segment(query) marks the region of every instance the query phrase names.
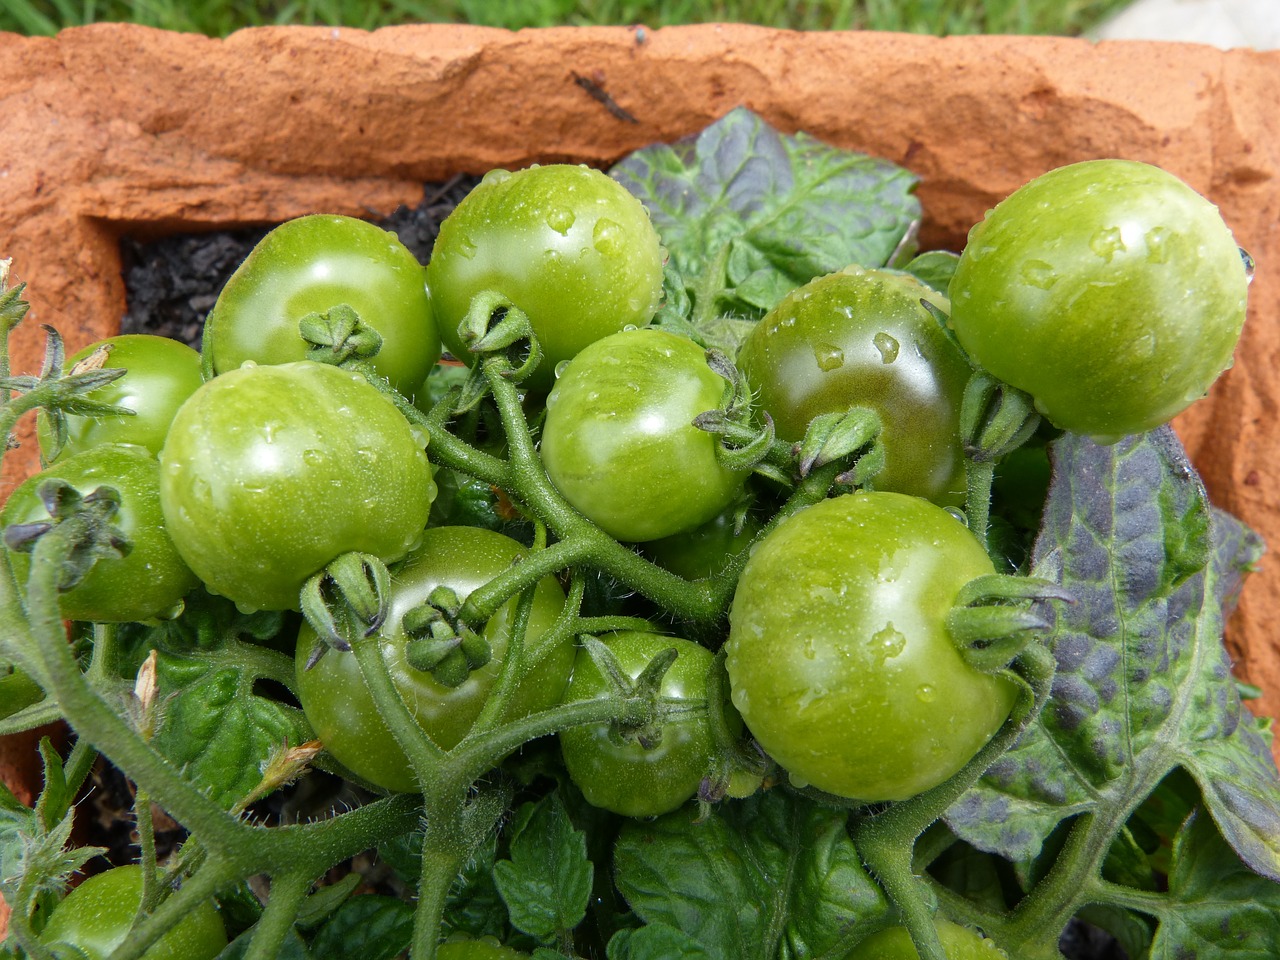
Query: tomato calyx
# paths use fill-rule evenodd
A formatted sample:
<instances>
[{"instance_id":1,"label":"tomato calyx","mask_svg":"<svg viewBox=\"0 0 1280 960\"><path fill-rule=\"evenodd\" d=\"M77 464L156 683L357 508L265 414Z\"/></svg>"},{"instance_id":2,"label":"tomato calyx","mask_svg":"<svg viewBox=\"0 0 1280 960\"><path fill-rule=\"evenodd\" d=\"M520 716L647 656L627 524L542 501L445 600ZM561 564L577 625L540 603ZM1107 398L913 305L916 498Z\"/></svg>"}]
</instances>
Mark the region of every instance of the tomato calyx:
<instances>
[{"instance_id":1,"label":"tomato calyx","mask_svg":"<svg viewBox=\"0 0 1280 960\"><path fill-rule=\"evenodd\" d=\"M415 670L429 672L436 681L449 688L462 686L472 672L486 666L493 658L492 648L483 635L470 627L459 615L463 604L454 590L446 586L440 586L432 590L426 602L406 612L400 625L409 638L405 650L406 662Z\"/></svg>"},{"instance_id":2,"label":"tomato calyx","mask_svg":"<svg viewBox=\"0 0 1280 960\"><path fill-rule=\"evenodd\" d=\"M509 365L509 369L502 371L502 375L513 382L522 382L532 374L542 360L543 352L528 315L505 296L495 291L488 290L476 293L458 328L458 337L473 354L503 354Z\"/></svg>"},{"instance_id":3,"label":"tomato calyx","mask_svg":"<svg viewBox=\"0 0 1280 960\"><path fill-rule=\"evenodd\" d=\"M726 381L720 407L697 415L692 422L696 428L721 437L715 451L716 459L729 470L755 470L767 476L781 476L778 467L782 446L776 442L776 432L772 418L765 412L759 425L754 422L751 390L738 368L728 356L719 350L711 349L706 352L706 361L711 370Z\"/></svg>"},{"instance_id":4,"label":"tomato calyx","mask_svg":"<svg viewBox=\"0 0 1280 960\"><path fill-rule=\"evenodd\" d=\"M308 346L306 359L337 366L350 367L359 362L371 360L382 348L383 338L377 331L363 321L355 309L345 303L336 305L323 312L311 312L299 320L299 333Z\"/></svg>"},{"instance_id":5,"label":"tomato calyx","mask_svg":"<svg viewBox=\"0 0 1280 960\"><path fill-rule=\"evenodd\" d=\"M306 664L309 670L329 648L344 652L350 651L352 640L366 638L375 633L386 619L389 607L390 576L384 563L374 555L351 551L338 556L304 583L300 595L300 610L320 640Z\"/></svg>"},{"instance_id":6,"label":"tomato calyx","mask_svg":"<svg viewBox=\"0 0 1280 960\"><path fill-rule=\"evenodd\" d=\"M811 421L803 438L795 449L800 477L807 477L813 469L838 461L844 461L848 466L835 477L835 484L862 488L883 468L885 461L884 445L879 441L883 422L875 411L866 407L853 407L842 413L821 414Z\"/></svg>"},{"instance_id":7,"label":"tomato calyx","mask_svg":"<svg viewBox=\"0 0 1280 960\"><path fill-rule=\"evenodd\" d=\"M595 637L582 637L582 645L600 672L613 687L618 695L627 699L637 699L649 705L648 715L636 722L614 721L609 726L609 739L619 745L634 742L647 750L655 748L662 742L662 720L666 719L659 707L663 678L678 658L678 651L673 646L657 653L635 679L631 679L621 665L615 653L605 644Z\"/></svg>"},{"instance_id":8,"label":"tomato calyx","mask_svg":"<svg viewBox=\"0 0 1280 960\"><path fill-rule=\"evenodd\" d=\"M1052 624L1031 605L1051 600L1074 603L1075 597L1059 585L1047 580L1011 575L995 574L976 578L962 588L947 618L947 629L966 661L976 669L986 673L996 673L1004 670Z\"/></svg>"},{"instance_id":9,"label":"tomato calyx","mask_svg":"<svg viewBox=\"0 0 1280 960\"><path fill-rule=\"evenodd\" d=\"M61 478L50 478L39 485L38 495L50 517L48 521L11 524L3 529L3 540L6 547L15 552L32 553L38 541L56 527L73 521L82 525L75 531L66 555L61 560L58 581L58 591L67 592L80 585L98 559L123 559L132 551L132 544L122 531L112 523L120 508L121 496L115 488L101 485L85 496Z\"/></svg>"},{"instance_id":10,"label":"tomato calyx","mask_svg":"<svg viewBox=\"0 0 1280 960\"><path fill-rule=\"evenodd\" d=\"M1037 429L1041 419L1029 394L980 371L976 371L967 384L962 404L960 424L966 455L971 461L988 462L999 460L1025 443Z\"/></svg>"}]
</instances>

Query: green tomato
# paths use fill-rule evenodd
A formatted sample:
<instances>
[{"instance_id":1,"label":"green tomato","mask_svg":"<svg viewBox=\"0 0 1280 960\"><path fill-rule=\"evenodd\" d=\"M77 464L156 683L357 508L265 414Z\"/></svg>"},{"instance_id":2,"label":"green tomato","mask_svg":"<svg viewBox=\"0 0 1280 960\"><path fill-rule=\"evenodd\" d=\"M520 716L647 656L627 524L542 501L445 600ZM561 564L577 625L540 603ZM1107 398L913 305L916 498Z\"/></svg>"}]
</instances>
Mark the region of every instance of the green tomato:
<instances>
[{"instance_id":1,"label":"green tomato","mask_svg":"<svg viewBox=\"0 0 1280 960\"><path fill-rule=\"evenodd\" d=\"M661 296L663 252L644 206L621 185L598 170L578 165L547 165L512 172L492 170L443 222L428 265L428 282L444 345L454 357L469 364L475 359L458 336L458 328L476 294L496 290L525 312L543 351L543 359L527 385L542 392L551 388L554 368L597 339L630 326L645 326L654 316Z\"/></svg>"},{"instance_id":2,"label":"green tomato","mask_svg":"<svg viewBox=\"0 0 1280 960\"><path fill-rule=\"evenodd\" d=\"M733 701L751 733L800 786L809 784L834 795L869 802L906 799L937 785L958 772L1004 723L1017 698L1017 687L1008 679L979 672L966 663L946 629L946 619L961 588L972 579L995 572L985 550L956 517L925 500L887 492L863 492L825 500L784 520L755 547L738 583L731 608L727 664Z\"/></svg>"},{"instance_id":3,"label":"green tomato","mask_svg":"<svg viewBox=\"0 0 1280 960\"><path fill-rule=\"evenodd\" d=\"M163 516L160 491L160 467L155 457L141 446L105 443L65 459L28 478L13 492L0 514L0 527L51 521L51 517L37 490L46 479L61 479L85 497L101 486L112 488L120 494L120 506L112 522L130 542L131 550L122 558L99 558L78 585L61 595L61 611L66 619L102 622L125 622L151 619L168 615L198 582L176 547ZM31 554L8 550L8 562L19 584L25 585L30 571Z\"/></svg>"},{"instance_id":4,"label":"green tomato","mask_svg":"<svg viewBox=\"0 0 1280 960\"><path fill-rule=\"evenodd\" d=\"M548 398L540 451L550 479L572 506L616 539L635 542L648 541L691 530L710 520L736 499L743 487L745 474L722 466L716 455L717 437L691 425L696 415L719 407L726 382L707 365L703 349L690 340L665 331L642 329L619 332L589 345L563 370Z\"/></svg>"},{"instance_id":5,"label":"green tomato","mask_svg":"<svg viewBox=\"0 0 1280 960\"><path fill-rule=\"evenodd\" d=\"M460 940L443 943L438 946L436 954L437 960L528 960L528 954L503 946L491 938L484 938L480 940Z\"/></svg>"},{"instance_id":6,"label":"green tomato","mask_svg":"<svg viewBox=\"0 0 1280 960\"><path fill-rule=\"evenodd\" d=\"M113 404L135 411L134 415L94 417L67 414L67 439L57 457L53 457L55 441L48 418L43 410L39 413L37 435L41 453L47 462L64 459L103 443L127 443L141 446L158 456L175 412L203 382L200 355L188 345L166 337L135 334L112 337L92 344L72 355L65 363L68 371L93 357L99 367L127 369L122 377L85 395L86 399ZM103 358L94 357L99 350L107 351Z\"/></svg>"},{"instance_id":7,"label":"green tomato","mask_svg":"<svg viewBox=\"0 0 1280 960\"><path fill-rule=\"evenodd\" d=\"M591 724L565 729L559 736L564 761L570 777L590 804L625 816L642 817L656 816L676 809L694 796L713 764L715 743L706 715L694 715L661 723L658 742L647 747L636 739L621 739L609 724ZM706 701L707 677L714 657L708 650L687 640L643 632L621 632L600 638L616 657L624 673L634 680L657 654L674 647L678 657L664 676L659 690L662 697L682 701ZM572 702L611 695L613 688L588 653L580 651L564 702ZM734 731L741 729L737 716L726 717Z\"/></svg>"},{"instance_id":8,"label":"green tomato","mask_svg":"<svg viewBox=\"0 0 1280 960\"><path fill-rule=\"evenodd\" d=\"M450 749L463 739L484 706L502 668L510 642L517 601L512 598L486 623L483 633L493 652L489 664L471 672L463 684L452 688L437 682L431 673L412 668L405 659L406 636L401 622L408 611L423 604L436 587L451 587L460 601L526 555L528 551L514 540L496 532L474 527L443 527L426 530L420 545L393 571L388 615L377 636L395 687L422 728L441 749ZM299 695L306 717L329 753L359 776L389 790L411 792L418 789L406 757L378 712L353 654L329 650L310 670L304 669L318 638L305 623L298 636L296 663ZM507 718L513 719L559 704L574 662L574 647L568 635L532 666L516 687ZM559 615L566 597L554 578L547 577L537 584L526 636L526 649L533 648Z\"/></svg>"},{"instance_id":9,"label":"green tomato","mask_svg":"<svg viewBox=\"0 0 1280 960\"><path fill-rule=\"evenodd\" d=\"M393 232L348 216L314 215L293 219L275 228L257 245L224 286L205 324L203 346L217 375L226 373L249 361L265 364L279 364L305 359L308 346L297 326L304 316L345 304L382 337L382 346L373 361L374 368L400 392L413 399L440 355L441 346L426 289L424 269Z\"/></svg>"},{"instance_id":10,"label":"green tomato","mask_svg":"<svg viewBox=\"0 0 1280 960\"><path fill-rule=\"evenodd\" d=\"M40 939L60 956L69 956L56 950L60 945L77 948L86 960L106 960L126 938L142 902L143 878L141 866L129 865L114 868L87 879L69 893L54 909ZM207 901L184 914L175 926L142 954L143 960L213 960L227 945L225 930L216 905Z\"/></svg>"},{"instance_id":11,"label":"green tomato","mask_svg":"<svg viewBox=\"0 0 1280 960\"><path fill-rule=\"evenodd\" d=\"M1238 247L1215 207L1176 177L1154 166L1125 160L1097 160L1073 164L1046 173L1014 192L972 229L950 285L953 328L965 351L989 373L1031 394L1040 412L1058 427L1108 440L1160 426L1202 395L1229 364L1245 318L1248 277Z\"/></svg>"},{"instance_id":12,"label":"green tomato","mask_svg":"<svg viewBox=\"0 0 1280 960\"><path fill-rule=\"evenodd\" d=\"M948 960L1007 960L1007 954L994 943L977 932L945 920L935 920L935 926ZM892 927L878 932L864 939L846 956L844 960L919 960L919 955L905 927Z\"/></svg>"},{"instance_id":13,"label":"green tomato","mask_svg":"<svg viewBox=\"0 0 1280 960\"><path fill-rule=\"evenodd\" d=\"M964 453L959 431L960 408L972 366L921 302L926 300L946 313L947 300L912 277L890 271L855 267L819 278L791 292L751 330L738 354L739 369L757 392L758 405L772 416L779 438L799 442L813 417L861 406L880 414L886 463L871 481L874 488L920 496L943 505L962 505L966 490Z\"/></svg>"},{"instance_id":14,"label":"green tomato","mask_svg":"<svg viewBox=\"0 0 1280 960\"><path fill-rule=\"evenodd\" d=\"M302 583L338 556L351 550L371 554L391 563L404 555L421 536L436 491L422 441L394 405L358 374L319 363L304 361L273 366L246 365L206 382L177 413L161 456L160 498L167 526L180 554L211 591L227 597L245 609L297 609Z\"/></svg>"},{"instance_id":15,"label":"green tomato","mask_svg":"<svg viewBox=\"0 0 1280 960\"><path fill-rule=\"evenodd\" d=\"M688 580L707 579L721 572L730 559L740 554L749 547L763 526L763 521L740 504L733 504L707 522L692 530L644 543L643 551L660 566Z\"/></svg>"}]
</instances>

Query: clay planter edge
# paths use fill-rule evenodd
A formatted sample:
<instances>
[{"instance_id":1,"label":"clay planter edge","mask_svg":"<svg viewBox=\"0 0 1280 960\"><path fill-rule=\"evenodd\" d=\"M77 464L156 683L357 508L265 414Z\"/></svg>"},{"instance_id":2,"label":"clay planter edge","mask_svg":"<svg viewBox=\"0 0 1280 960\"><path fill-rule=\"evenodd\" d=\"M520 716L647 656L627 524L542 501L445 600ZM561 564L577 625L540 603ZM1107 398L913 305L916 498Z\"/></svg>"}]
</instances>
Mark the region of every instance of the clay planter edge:
<instances>
[{"instance_id":1,"label":"clay planter edge","mask_svg":"<svg viewBox=\"0 0 1280 960\"><path fill-rule=\"evenodd\" d=\"M1280 403L1280 116L1267 92L1280 88L1280 52L1222 51L1199 45L1016 37L934 37L862 32L801 33L722 23L672 28L563 28L517 31L446 25L407 26L374 31L294 27L250 29L221 40L107 23L36 39L0 33L0 257L13 257L15 279L28 281L32 311L14 339L14 371L38 370L42 322L58 327L71 349L117 332L125 301L118 239L274 222L316 211L378 216L421 199L424 181L560 159L607 165L634 148L694 133L738 105L747 105L775 126L902 163L921 177L924 247L961 248L968 228L999 199L1036 174L1075 160L1116 156L1159 164L1211 198L1258 265L1244 337L1233 368L1176 425L1215 501L1280 545L1280 426L1274 418ZM1228 635L1239 675L1267 691L1254 708L1268 716L1280 713L1280 660L1270 626L1280 608L1280 571L1266 560L1247 585ZM5 779L26 800L37 785L33 751L13 738L0 746ZM0 481L0 498L36 465L28 422Z\"/></svg>"}]
</instances>

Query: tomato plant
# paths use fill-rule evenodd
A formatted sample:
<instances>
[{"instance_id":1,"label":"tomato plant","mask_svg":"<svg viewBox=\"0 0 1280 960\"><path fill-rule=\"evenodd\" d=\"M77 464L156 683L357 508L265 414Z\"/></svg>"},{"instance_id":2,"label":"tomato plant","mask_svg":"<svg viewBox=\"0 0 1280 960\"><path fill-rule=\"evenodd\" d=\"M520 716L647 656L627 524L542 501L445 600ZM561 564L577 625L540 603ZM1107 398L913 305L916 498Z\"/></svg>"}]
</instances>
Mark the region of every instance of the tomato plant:
<instances>
[{"instance_id":1,"label":"tomato plant","mask_svg":"<svg viewBox=\"0 0 1280 960\"><path fill-rule=\"evenodd\" d=\"M979 672L966 664L948 632L945 619L965 583L995 571L983 548L950 513L921 499L883 492L848 494L810 507L781 523L754 550L738 582L731 613L727 663L734 702L750 731L796 782L860 801L902 800L941 783L963 767L1009 716L1017 690L1008 680Z\"/></svg>"},{"instance_id":2,"label":"tomato plant","mask_svg":"<svg viewBox=\"0 0 1280 960\"><path fill-rule=\"evenodd\" d=\"M703 350L687 339L660 330L632 330L613 334L587 347L565 368L548 398L540 452L551 480L570 503L609 534L624 541L647 541L689 531L709 520L730 504L742 489L744 475L722 465L716 455L717 439L691 424L696 415L719 407L726 382L707 366Z\"/></svg>"},{"instance_id":3,"label":"tomato plant","mask_svg":"<svg viewBox=\"0 0 1280 960\"><path fill-rule=\"evenodd\" d=\"M504 946L490 939L483 940L465 940L451 941L441 944L437 951L437 960L526 960L527 954Z\"/></svg>"},{"instance_id":4,"label":"tomato plant","mask_svg":"<svg viewBox=\"0 0 1280 960\"><path fill-rule=\"evenodd\" d=\"M296 609L302 583L343 552L358 551L394 561L419 539L435 492L422 442L394 406L356 373L308 361L278 365L248 365L225 373L204 384L177 413L161 456L160 500L168 529L181 555L209 589L252 609Z\"/></svg>"},{"instance_id":5,"label":"tomato plant","mask_svg":"<svg viewBox=\"0 0 1280 960\"><path fill-rule=\"evenodd\" d=\"M585 166L555 164L518 170L490 172L441 225L428 267L428 281L444 345L455 358L471 364L473 356L458 336L458 327L476 294L492 290L504 296L527 314L544 356L529 385L544 392L551 387L556 366L603 336L650 322L658 306L662 283L662 251L643 205L623 187L599 171Z\"/></svg>"},{"instance_id":6,"label":"tomato plant","mask_svg":"<svg viewBox=\"0 0 1280 960\"><path fill-rule=\"evenodd\" d=\"M394 234L373 224L346 216L312 215L290 220L271 231L252 251L224 287L206 322L202 351L209 355L215 374L227 373L247 361L265 364L279 364L305 359L308 345L299 333L299 321L310 313L324 313L339 304L352 308L383 340L373 362L375 369L403 394L413 399L440 355L440 341L425 284L425 270Z\"/></svg>"},{"instance_id":7,"label":"tomato plant","mask_svg":"<svg viewBox=\"0 0 1280 960\"><path fill-rule=\"evenodd\" d=\"M750 332L738 354L739 367L756 392L760 408L771 415L781 439L800 441L813 417L859 406L874 410L881 419L885 463L872 479L874 488L920 496L948 506L962 504L965 491L964 455L959 434L960 403L971 372L970 364L920 302L926 300L945 313L948 301L908 275L852 267L814 280L790 293Z\"/></svg>"},{"instance_id":8,"label":"tomato plant","mask_svg":"<svg viewBox=\"0 0 1280 960\"><path fill-rule=\"evenodd\" d=\"M951 283L952 324L959 341L976 362L997 377L1031 394L1042 413L1060 428L1110 439L1162 425L1204 393L1230 362L1244 322L1248 279L1238 246L1215 207L1172 174L1147 164L1115 159L1079 162L1041 175L1002 201L972 230Z\"/></svg>"},{"instance_id":9,"label":"tomato plant","mask_svg":"<svg viewBox=\"0 0 1280 960\"><path fill-rule=\"evenodd\" d=\"M716 747L706 714L669 719L652 730L621 732L605 723L571 728L560 732L561 749L569 775L592 805L620 814L636 817L656 816L674 810L694 796L703 778L710 772ZM655 656L672 647L677 651L676 660L663 677L659 693L662 697L691 704L707 700L707 676L713 658L705 648L684 639L631 630L600 638L616 658L625 675L635 680ZM565 699L574 701L613 693L613 685L586 652L580 652L576 661Z\"/></svg>"},{"instance_id":10,"label":"tomato plant","mask_svg":"<svg viewBox=\"0 0 1280 960\"><path fill-rule=\"evenodd\" d=\"M50 917L42 935L45 944L57 952L59 947L75 948L80 953L59 955L83 956L91 960L106 960L124 940L134 922L143 898L143 876L141 866L131 865L112 868L85 880L60 901ZM213 960L227 944L223 922L213 901L206 901L185 916L142 955L145 960Z\"/></svg>"},{"instance_id":11,"label":"tomato plant","mask_svg":"<svg viewBox=\"0 0 1280 960\"><path fill-rule=\"evenodd\" d=\"M0 513L0 526L7 531L24 524L52 523L53 519L39 491L48 480L66 484L84 498L101 487L116 490L120 497L119 508L111 521L130 544L123 556L104 558L93 565L78 584L62 595L62 610L66 618L102 622L121 622L145 620L170 614L197 581L175 545L163 517L160 490L160 465L144 447L122 444L103 444L62 460L27 479L10 496ZM9 564L20 583L25 581L30 569L30 555L12 548L7 553Z\"/></svg>"},{"instance_id":12,"label":"tomato plant","mask_svg":"<svg viewBox=\"0 0 1280 960\"><path fill-rule=\"evenodd\" d=\"M527 554L521 544L499 533L475 527L442 527L426 530L420 545L394 570L387 617L377 637L394 684L422 729L443 749L450 749L463 739L484 706L506 658L513 627L515 600L509 601L484 626L483 635L493 654L488 663L471 671L462 683L449 687L427 671L415 669L406 661L404 615L427 601L432 592L443 585L462 599ZM297 641L297 684L306 716L328 752L361 777L387 789L410 792L417 788L406 758L380 715L352 654L329 650L310 670L305 667L318 641L314 630L304 624ZM515 715L525 715L558 703L573 666L573 647L568 638L548 651L522 677L509 709ZM525 638L525 650L536 648L540 637L551 625L564 605L564 594L552 577L538 583Z\"/></svg>"},{"instance_id":13,"label":"tomato plant","mask_svg":"<svg viewBox=\"0 0 1280 960\"><path fill-rule=\"evenodd\" d=\"M56 451L56 439L48 415L42 411L39 418L38 439L42 455L46 461L68 457L102 443L126 443L140 445L158 456L176 410L202 383L200 356L194 349L176 340L156 335L128 334L109 338L89 345L67 359L67 368L74 368L87 362L97 362L100 366L124 368L128 371L121 378L90 393L88 398L98 402L113 404L134 411L133 415L93 417L73 414L66 416L66 443Z\"/></svg>"}]
</instances>

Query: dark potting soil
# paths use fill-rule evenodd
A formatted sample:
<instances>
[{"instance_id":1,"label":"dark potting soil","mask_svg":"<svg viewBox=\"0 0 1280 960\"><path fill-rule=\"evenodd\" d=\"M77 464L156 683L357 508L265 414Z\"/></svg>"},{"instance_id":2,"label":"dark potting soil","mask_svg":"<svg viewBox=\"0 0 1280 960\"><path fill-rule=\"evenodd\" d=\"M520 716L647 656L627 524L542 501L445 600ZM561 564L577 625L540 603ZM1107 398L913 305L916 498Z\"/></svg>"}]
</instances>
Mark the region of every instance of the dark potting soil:
<instances>
[{"instance_id":1,"label":"dark potting soil","mask_svg":"<svg viewBox=\"0 0 1280 960\"><path fill-rule=\"evenodd\" d=\"M127 303L127 310L121 322L121 332L165 335L199 348L203 322L228 278L272 225L198 234L178 234L145 243L125 237L121 244ZM479 180L462 174L441 184L426 184L422 201L416 207L402 207L379 224L395 232L408 249L425 265L441 222Z\"/></svg>"},{"instance_id":2,"label":"dark potting soil","mask_svg":"<svg viewBox=\"0 0 1280 960\"><path fill-rule=\"evenodd\" d=\"M204 321L225 282L271 226L195 234L179 234L144 243L127 237L121 241L128 309L121 323L121 333L147 333L168 336L199 348ZM393 231L422 264L427 262L441 221L477 183L479 178L459 175L441 184L428 184L418 206L401 208L379 224ZM89 843L108 847L108 859L119 864L131 859L136 841L131 815L132 790L116 771L99 769L95 774L95 816L91 822ZM1061 937L1060 948L1066 960L1128 960L1128 955L1108 933L1080 921L1072 920ZM157 824L162 852L166 852L186 834L175 824ZM267 816L284 811L263 811Z\"/></svg>"}]
</instances>

